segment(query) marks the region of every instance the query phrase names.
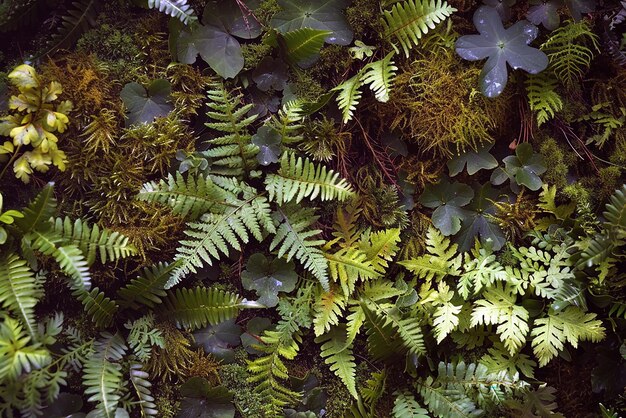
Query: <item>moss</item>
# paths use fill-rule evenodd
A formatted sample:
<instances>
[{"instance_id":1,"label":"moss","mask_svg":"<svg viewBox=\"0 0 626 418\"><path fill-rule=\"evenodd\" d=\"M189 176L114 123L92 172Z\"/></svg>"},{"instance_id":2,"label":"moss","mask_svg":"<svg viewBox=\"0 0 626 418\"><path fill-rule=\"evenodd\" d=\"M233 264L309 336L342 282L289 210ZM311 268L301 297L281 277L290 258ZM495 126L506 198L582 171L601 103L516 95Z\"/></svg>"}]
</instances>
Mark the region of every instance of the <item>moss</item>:
<instances>
[{"instance_id":1,"label":"moss","mask_svg":"<svg viewBox=\"0 0 626 418\"><path fill-rule=\"evenodd\" d=\"M159 417L164 418L171 418L175 417L180 409L180 402L176 400L176 398L173 386L168 384L162 384L158 385L158 389L153 393L155 400L156 408L159 413Z\"/></svg>"},{"instance_id":2,"label":"moss","mask_svg":"<svg viewBox=\"0 0 626 418\"><path fill-rule=\"evenodd\" d=\"M380 0L355 0L345 11L345 15L348 22L354 33L354 38L358 40L371 39L375 39L383 32L380 20L381 15L380 10Z\"/></svg>"},{"instance_id":3,"label":"moss","mask_svg":"<svg viewBox=\"0 0 626 418\"><path fill-rule=\"evenodd\" d=\"M563 188L562 190L566 197L573 201L577 203L578 206L582 206L589 205L591 200L590 193L588 189L583 186L580 182L575 182L577 183L570 184Z\"/></svg>"},{"instance_id":4,"label":"moss","mask_svg":"<svg viewBox=\"0 0 626 418\"><path fill-rule=\"evenodd\" d=\"M237 349L236 354L237 363L227 364L220 367L219 372L221 380L223 385L234 392L234 403L243 416L247 418L262 418L265 416L264 411L264 398L254 391L254 387L247 381L250 375L244 363L248 357L244 349Z\"/></svg>"},{"instance_id":5,"label":"moss","mask_svg":"<svg viewBox=\"0 0 626 418\"><path fill-rule=\"evenodd\" d=\"M543 156L547 170L542 177L544 182L556 185L558 189L561 189L567 185L568 166L565 162L564 152L557 142L552 138L548 138L542 142L539 148L539 152Z\"/></svg>"},{"instance_id":6,"label":"moss","mask_svg":"<svg viewBox=\"0 0 626 418\"><path fill-rule=\"evenodd\" d=\"M276 0L264 0L260 2L260 6L254 11L254 15L262 26L268 27L271 19L275 14L281 10L281 9Z\"/></svg>"},{"instance_id":7,"label":"moss","mask_svg":"<svg viewBox=\"0 0 626 418\"><path fill-rule=\"evenodd\" d=\"M323 88L321 84L307 72L301 72L296 75L296 79L292 83L291 88L295 96L306 101L310 101L314 102L318 100L320 96L321 96L327 92L327 90Z\"/></svg>"},{"instance_id":8,"label":"moss","mask_svg":"<svg viewBox=\"0 0 626 418\"><path fill-rule=\"evenodd\" d=\"M273 48L269 45L262 43L251 43L242 45L241 51L244 59L244 64L243 71L248 70L256 68L262 59L270 54Z\"/></svg>"},{"instance_id":9,"label":"moss","mask_svg":"<svg viewBox=\"0 0 626 418\"><path fill-rule=\"evenodd\" d=\"M320 50L320 57L308 71L315 78L321 82L331 83L331 88L340 83L349 70L353 60L347 48L339 45L327 45Z\"/></svg>"}]
</instances>

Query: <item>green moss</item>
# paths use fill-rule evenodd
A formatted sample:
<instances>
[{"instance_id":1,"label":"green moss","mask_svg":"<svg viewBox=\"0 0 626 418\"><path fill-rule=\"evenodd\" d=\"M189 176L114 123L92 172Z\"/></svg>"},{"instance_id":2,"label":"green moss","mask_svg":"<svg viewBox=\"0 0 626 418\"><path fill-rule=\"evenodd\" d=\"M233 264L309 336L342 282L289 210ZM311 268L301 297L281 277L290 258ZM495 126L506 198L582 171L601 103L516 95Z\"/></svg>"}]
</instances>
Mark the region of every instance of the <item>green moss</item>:
<instances>
[{"instance_id":1,"label":"green moss","mask_svg":"<svg viewBox=\"0 0 626 418\"><path fill-rule=\"evenodd\" d=\"M544 182L556 185L559 190L567 185L568 166L565 162L565 156L563 151L557 142L552 138L548 138L541 142L539 150L540 154L543 156L547 170L543 177Z\"/></svg>"},{"instance_id":2,"label":"green moss","mask_svg":"<svg viewBox=\"0 0 626 418\"><path fill-rule=\"evenodd\" d=\"M244 349L238 349L236 352L236 363L223 365L219 370L220 377L223 385L234 392L234 403L243 416L247 418L264 418L264 401L258 393L254 392L254 387L247 381L250 375L244 362L248 357Z\"/></svg>"},{"instance_id":3,"label":"green moss","mask_svg":"<svg viewBox=\"0 0 626 418\"><path fill-rule=\"evenodd\" d=\"M263 43L253 43L249 44L244 44L241 49L244 60L244 70L252 69L257 67L260 62L263 58L271 53L272 47Z\"/></svg>"},{"instance_id":4,"label":"green moss","mask_svg":"<svg viewBox=\"0 0 626 418\"><path fill-rule=\"evenodd\" d=\"M317 101L320 97L328 91L323 88L321 84L307 72L300 72L297 76L297 78L291 86L293 92L297 97L306 101Z\"/></svg>"},{"instance_id":5,"label":"green moss","mask_svg":"<svg viewBox=\"0 0 626 418\"><path fill-rule=\"evenodd\" d=\"M320 50L320 59L308 70L313 77L321 81L328 81L330 80L333 85L338 84L349 69L353 60L347 48L339 45L327 45Z\"/></svg>"},{"instance_id":6,"label":"green moss","mask_svg":"<svg viewBox=\"0 0 626 418\"><path fill-rule=\"evenodd\" d=\"M263 26L268 27L271 19L274 15L281 10L281 9L276 0L264 0L256 10L254 10L254 14L257 19Z\"/></svg>"},{"instance_id":7,"label":"green moss","mask_svg":"<svg viewBox=\"0 0 626 418\"><path fill-rule=\"evenodd\" d=\"M380 22L380 18L381 14L378 0L355 0L345 11L346 18L354 33L354 38L360 40L366 39L371 37L376 38L378 34L382 33L382 28Z\"/></svg>"},{"instance_id":8,"label":"green moss","mask_svg":"<svg viewBox=\"0 0 626 418\"><path fill-rule=\"evenodd\" d=\"M171 385L166 383L158 385L158 390L154 393L156 408L159 412L159 417L166 418L173 418L178 412L180 408L180 402L175 399L174 391Z\"/></svg>"},{"instance_id":9,"label":"green moss","mask_svg":"<svg viewBox=\"0 0 626 418\"><path fill-rule=\"evenodd\" d=\"M588 189L580 182L576 182L565 187L562 190L566 197L577 203L578 206L589 205L590 201L590 193Z\"/></svg>"}]
</instances>

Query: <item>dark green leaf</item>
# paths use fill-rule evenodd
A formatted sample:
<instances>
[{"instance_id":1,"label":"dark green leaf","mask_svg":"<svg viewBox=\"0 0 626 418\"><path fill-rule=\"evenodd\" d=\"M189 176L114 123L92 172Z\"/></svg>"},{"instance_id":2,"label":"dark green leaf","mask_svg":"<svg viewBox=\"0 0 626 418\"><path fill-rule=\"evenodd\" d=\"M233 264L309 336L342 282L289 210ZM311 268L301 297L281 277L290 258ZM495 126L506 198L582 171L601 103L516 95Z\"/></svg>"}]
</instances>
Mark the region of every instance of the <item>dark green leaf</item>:
<instances>
[{"instance_id":1,"label":"dark green leaf","mask_svg":"<svg viewBox=\"0 0 626 418\"><path fill-rule=\"evenodd\" d=\"M275 307L278 303L278 293L283 292L287 293L292 291L295 287L297 279L297 275L295 271L295 265L292 261L286 262L280 258L275 258L270 262L262 253L254 253L248 260L246 266L246 270L242 272L241 277L243 287L248 290L255 290L259 297L258 302L269 307Z\"/></svg>"},{"instance_id":2,"label":"dark green leaf","mask_svg":"<svg viewBox=\"0 0 626 418\"><path fill-rule=\"evenodd\" d=\"M302 28L308 28L331 31L332 33L326 37L325 41L331 44L348 45L352 42L353 34L342 12L343 9L349 5L349 0L314 0L310 1L296 0L278 0L278 4L283 10L274 15L270 23L275 28L280 32L284 34Z\"/></svg>"},{"instance_id":3,"label":"dark green leaf","mask_svg":"<svg viewBox=\"0 0 626 418\"><path fill-rule=\"evenodd\" d=\"M422 205L426 207L435 209L432 215L432 219L433 225L439 229L446 236L452 235L458 232L461 227L461 220L465 218L466 214L462 207L470 203L474 195L471 187L458 182L450 183L447 179L443 179L439 183L432 185L427 185L419 200Z\"/></svg>"},{"instance_id":4,"label":"dark green leaf","mask_svg":"<svg viewBox=\"0 0 626 418\"><path fill-rule=\"evenodd\" d=\"M203 14L202 23L207 26L212 26L220 29L225 32L242 39L253 39L258 37L262 32L262 28L260 24L249 10L243 11L236 1L211 1L206 4ZM247 7L252 7L251 2L247 1Z\"/></svg>"},{"instance_id":5,"label":"dark green leaf","mask_svg":"<svg viewBox=\"0 0 626 418\"><path fill-rule=\"evenodd\" d=\"M488 144L475 151L468 151L448 161L447 165L449 170L449 175L453 177L461 172L466 165L467 167L467 171L469 175L473 175L482 169L492 169L498 166L497 160L489 152L493 145L494 144Z\"/></svg>"},{"instance_id":6,"label":"dark green leaf","mask_svg":"<svg viewBox=\"0 0 626 418\"><path fill-rule=\"evenodd\" d=\"M126 123L126 127L139 123L150 123L157 117L164 116L173 110L173 106L169 103L171 89L171 85L169 81L162 79L156 79L149 85L147 90L140 84L133 82L126 84L122 90L120 95L128 111Z\"/></svg>"},{"instance_id":7,"label":"dark green leaf","mask_svg":"<svg viewBox=\"0 0 626 418\"><path fill-rule=\"evenodd\" d=\"M257 88L263 91L267 91L271 89L278 91L284 90L288 78L287 67L283 61L268 56L262 60L252 74L253 81L257 84Z\"/></svg>"},{"instance_id":8,"label":"dark green leaf","mask_svg":"<svg viewBox=\"0 0 626 418\"><path fill-rule=\"evenodd\" d=\"M234 318L214 326L209 326L194 333L194 337L197 344L203 348L206 352L227 363L234 361L234 353L232 349L240 344L240 336L242 332L240 327L236 324Z\"/></svg>"},{"instance_id":9,"label":"dark green leaf","mask_svg":"<svg viewBox=\"0 0 626 418\"><path fill-rule=\"evenodd\" d=\"M182 396L185 396L182 401L179 413L177 415L178 418L234 418L235 414L235 408L232 403L233 395L229 390L222 386L211 387L207 380L197 377L193 377L182 385L180 391Z\"/></svg>"},{"instance_id":10,"label":"dark green leaf","mask_svg":"<svg viewBox=\"0 0 626 418\"><path fill-rule=\"evenodd\" d=\"M543 24L544 27L549 30L554 30L559 26L560 20L558 10L562 5L562 1L558 0L551 0L547 1L543 0L531 0L532 7L529 8L527 15L528 20L535 25Z\"/></svg>"},{"instance_id":11,"label":"dark green leaf","mask_svg":"<svg viewBox=\"0 0 626 418\"><path fill-rule=\"evenodd\" d=\"M242 345L249 354L255 354L259 355L263 353L253 348L253 345L261 344L261 336L263 332L271 326L271 321L267 318L259 317L255 317L250 320L246 325L246 332L242 334L240 338Z\"/></svg>"},{"instance_id":12,"label":"dark green leaf","mask_svg":"<svg viewBox=\"0 0 626 418\"><path fill-rule=\"evenodd\" d=\"M265 166L278 161L281 153L281 138L280 133L273 128L268 126L262 126L252 138L251 142L259 148L259 152L257 155L257 159L261 165Z\"/></svg>"},{"instance_id":13,"label":"dark green leaf","mask_svg":"<svg viewBox=\"0 0 626 418\"><path fill-rule=\"evenodd\" d=\"M327 36L331 34L331 31L308 28L301 28L284 34L283 37L286 55L291 62L297 63L304 67L306 67L316 60Z\"/></svg>"},{"instance_id":14,"label":"dark green leaf","mask_svg":"<svg viewBox=\"0 0 626 418\"><path fill-rule=\"evenodd\" d=\"M491 215L495 214L496 210L493 203L499 199L499 194L497 190L492 188L490 183L487 183L475 189L474 199L465 209L466 216L463 218L461 228L456 237L456 241L459 245L460 251L467 251L473 247L476 238L478 237L484 245L489 245L495 250L500 250L507 241L500 227L494 223Z\"/></svg>"},{"instance_id":15,"label":"dark green leaf","mask_svg":"<svg viewBox=\"0 0 626 418\"><path fill-rule=\"evenodd\" d=\"M80 411L83 405L82 397L80 395L67 393L60 393L56 400L46 407L42 412L43 416L50 418L64 418Z\"/></svg>"}]
</instances>

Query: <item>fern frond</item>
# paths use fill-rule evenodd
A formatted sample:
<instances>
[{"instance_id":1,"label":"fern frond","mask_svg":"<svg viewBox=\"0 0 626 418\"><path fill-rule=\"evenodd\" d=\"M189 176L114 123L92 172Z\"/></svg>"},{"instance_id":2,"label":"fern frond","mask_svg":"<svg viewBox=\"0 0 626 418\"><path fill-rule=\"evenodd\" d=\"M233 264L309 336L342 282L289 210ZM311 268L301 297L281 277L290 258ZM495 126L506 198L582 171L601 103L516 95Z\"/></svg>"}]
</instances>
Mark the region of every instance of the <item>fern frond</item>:
<instances>
[{"instance_id":1,"label":"fern frond","mask_svg":"<svg viewBox=\"0 0 626 418\"><path fill-rule=\"evenodd\" d=\"M322 251L319 246L324 243L324 240L312 238L321 233L321 230L314 229L308 229L319 219L314 214L314 209L298 206L294 204L289 204L278 209L277 213L280 217L280 223L269 247L270 251L277 250L279 258L285 256L287 262L294 257L300 261L305 269L309 270L327 292L329 290L328 275L328 263Z\"/></svg>"},{"instance_id":2,"label":"fern frond","mask_svg":"<svg viewBox=\"0 0 626 418\"><path fill-rule=\"evenodd\" d=\"M346 123L351 120L358 104L362 96L361 87L362 86L361 75L358 74L343 82L330 91L338 91L337 102L343 118L343 123Z\"/></svg>"},{"instance_id":3,"label":"fern frond","mask_svg":"<svg viewBox=\"0 0 626 418\"><path fill-rule=\"evenodd\" d=\"M257 117L256 115L247 116L254 104L243 105L242 94L235 94L228 91L222 83L216 82L211 84L207 96L210 101L206 104L209 108L207 115L214 122L207 122L205 126L225 134L205 142L211 146L208 150L201 152L204 156L212 159L211 171L215 174L230 175L240 178L247 173L257 165L256 155L258 151L258 147L251 143L252 136L247 129Z\"/></svg>"},{"instance_id":4,"label":"fern frond","mask_svg":"<svg viewBox=\"0 0 626 418\"><path fill-rule=\"evenodd\" d=\"M0 381L15 385L15 380L23 373L28 373L32 370L39 369L49 363L51 359L49 351L37 344L31 344L31 338L24 331L19 321L9 317L5 316L0 326Z\"/></svg>"},{"instance_id":5,"label":"fern frond","mask_svg":"<svg viewBox=\"0 0 626 418\"><path fill-rule=\"evenodd\" d=\"M554 118L557 113L563 110L563 103L559 94L555 91L557 86L557 80L553 79L548 72L544 71L539 74L529 74L526 83L526 88L529 106L531 111L536 112L537 125L540 126L544 123Z\"/></svg>"},{"instance_id":6,"label":"fern frond","mask_svg":"<svg viewBox=\"0 0 626 418\"><path fill-rule=\"evenodd\" d=\"M44 55L50 54L60 48L67 48L79 38L86 31L95 26L99 2L95 0L79 0L72 2L72 7L67 9L67 14L62 17L62 21L56 34L52 36L51 45Z\"/></svg>"},{"instance_id":7,"label":"fern frond","mask_svg":"<svg viewBox=\"0 0 626 418\"><path fill-rule=\"evenodd\" d=\"M49 220L55 214L57 202L54 196L52 185L48 183L36 197L22 212L24 216L23 218L16 218L14 222L24 235L35 229L45 229Z\"/></svg>"},{"instance_id":8,"label":"fern frond","mask_svg":"<svg viewBox=\"0 0 626 418\"><path fill-rule=\"evenodd\" d=\"M359 249L353 248L344 248L332 254L326 253L323 255L327 258L331 278L342 286L345 295L350 295L354 292L355 286L358 280L364 281L376 278L380 276L380 272L375 270L371 262L367 259L367 255Z\"/></svg>"},{"instance_id":9,"label":"fern frond","mask_svg":"<svg viewBox=\"0 0 626 418\"><path fill-rule=\"evenodd\" d=\"M150 268L146 267L138 278L133 279L124 287L119 290L118 294L121 298L121 305L130 307L133 309L140 309L142 305L152 308L161 303L163 298L168 294L164 290L166 284L170 277L175 264L158 263Z\"/></svg>"},{"instance_id":10,"label":"fern frond","mask_svg":"<svg viewBox=\"0 0 626 418\"><path fill-rule=\"evenodd\" d=\"M270 207L266 197L260 194L244 194L244 200L234 200L225 212L220 214L207 213L197 222L190 222L185 233L189 238L181 241L176 256L177 264L170 279L166 285L166 289L175 285L184 277L191 272L196 273L205 263L212 266L213 260L219 260L220 254L229 255L229 247L238 251L242 249L242 244L248 243L251 235L260 242L263 238L262 228L271 233L275 231L271 218Z\"/></svg>"},{"instance_id":11,"label":"fern frond","mask_svg":"<svg viewBox=\"0 0 626 418\"><path fill-rule=\"evenodd\" d=\"M398 68L393 63L392 58L395 52L391 52L382 59L371 63L365 66L362 70L362 83L368 85L379 102L386 102L389 100L393 79Z\"/></svg>"},{"instance_id":12,"label":"fern frond","mask_svg":"<svg viewBox=\"0 0 626 418\"><path fill-rule=\"evenodd\" d=\"M398 263L414 273L419 278L423 278L429 281L433 279L440 280L449 275L459 275L462 256L457 253L458 244L451 244L449 239L444 236L439 230L431 226L428 231L426 241L428 254Z\"/></svg>"},{"instance_id":13,"label":"fern frond","mask_svg":"<svg viewBox=\"0 0 626 418\"><path fill-rule=\"evenodd\" d=\"M606 209L603 215L612 226L622 228L622 230L626 230L626 185L622 185L621 189L615 190L615 192L609 199L609 201L606 205Z\"/></svg>"},{"instance_id":14,"label":"fern frond","mask_svg":"<svg viewBox=\"0 0 626 418\"><path fill-rule=\"evenodd\" d=\"M197 175L190 175L185 179L181 173L177 172L175 178L172 174L168 174L167 180L161 180L158 182L151 182L145 183L137 196L138 200L150 202L157 202L171 207L174 214L195 219L207 212L222 212L224 211L228 201L234 199L234 195L215 185L209 176Z\"/></svg>"},{"instance_id":15,"label":"fern frond","mask_svg":"<svg viewBox=\"0 0 626 418\"><path fill-rule=\"evenodd\" d=\"M407 391L394 392L395 398L392 413L392 418L429 418L428 411L422 407L415 399L413 395Z\"/></svg>"},{"instance_id":16,"label":"fern frond","mask_svg":"<svg viewBox=\"0 0 626 418\"><path fill-rule=\"evenodd\" d=\"M587 71L594 56L594 50L599 52L598 36L592 32L589 21L582 19L577 22L569 21L551 33L550 37L541 46L541 50L547 54L550 63L550 67L559 80L568 85L576 81Z\"/></svg>"},{"instance_id":17,"label":"fern frond","mask_svg":"<svg viewBox=\"0 0 626 418\"><path fill-rule=\"evenodd\" d=\"M366 319L367 345L368 351L375 360L386 359L404 350L395 330L390 320L389 322L383 315L380 315L372 309L365 303L361 303L361 308Z\"/></svg>"},{"instance_id":18,"label":"fern frond","mask_svg":"<svg viewBox=\"0 0 626 418\"><path fill-rule=\"evenodd\" d=\"M142 365L138 363L135 363L130 366L130 380L134 389L134 393L138 399L137 403L141 417L149 417L158 415L158 411L156 408L155 400L150 392L150 388L152 385L148 380L149 374L142 370Z\"/></svg>"},{"instance_id":19,"label":"fern frond","mask_svg":"<svg viewBox=\"0 0 626 418\"><path fill-rule=\"evenodd\" d=\"M28 267L27 262L15 254L10 254L0 260L0 304L4 310L17 314L27 328L28 333L31 337L35 336L37 325L34 312L34 308L38 301L39 287L34 272Z\"/></svg>"},{"instance_id":20,"label":"fern frond","mask_svg":"<svg viewBox=\"0 0 626 418\"><path fill-rule=\"evenodd\" d=\"M431 376L417 383L416 386L425 403L428 408L435 416L449 418L469 418L483 415L483 411L477 408L473 401L464 394L457 391L449 391L437 386L433 378Z\"/></svg>"},{"instance_id":21,"label":"fern frond","mask_svg":"<svg viewBox=\"0 0 626 418\"><path fill-rule=\"evenodd\" d=\"M148 0L148 7L152 9L157 9L162 12L180 20L183 24L187 25L197 19L194 11L190 4L188 4L187 0Z\"/></svg>"},{"instance_id":22,"label":"fern frond","mask_svg":"<svg viewBox=\"0 0 626 418\"><path fill-rule=\"evenodd\" d=\"M83 372L83 383L86 395L91 395L88 399L89 402L96 402L96 408L105 418L114 418L121 397L120 392L122 384L122 367L120 363L127 349L123 339L118 332L114 335L104 331L94 344L94 352L87 360L84 365Z\"/></svg>"},{"instance_id":23,"label":"fern frond","mask_svg":"<svg viewBox=\"0 0 626 418\"><path fill-rule=\"evenodd\" d=\"M363 234L359 241L359 247L361 251L365 252L367 259L371 262L374 269L381 273L385 273L389 267L389 263L399 250L400 232L400 228L392 228L374 232L368 232Z\"/></svg>"},{"instance_id":24,"label":"fern frond","mask_svg":"<svg viewBox=\"0 0 626 418\"><path fill-rule=\"evenodd\" d=\"M72 294L84 305L84 309L89 316L93 319L97 326L104 327L108 326L112 323L113 317L118 308L117 304L108 297L96 287L89 291L82 289L75 290Z\"/></svg>"},{"instance_id":25,"label":"fern frond","mask_svg":"<svg viewBox=\"0 0 626 418\"><path fill-rule=\"evenodd\" d=\"M334 328L333 331L325 334L315 340L316 343L322 343L321 348L321 355L324 359L325 363L329 365L332 372L339 377L346 387L351 395L356 399L358 399L356 387L356 365L351 344L346 345L345 335L340 328Z\"/></svg>"},{"instance_id":26,"label":"fern frond","mask_svg":"<svg viewBox=\"0 0 626 418\"><path fill-rule=\"evenodd\" d=\"M54 221L54 231L61 236L64 242L77 246L86 257L87 265L90 266L95 262L97 254L102 264L108 261L114 261L131 256L137 253L136 249L132 245L128 243L129 238L118 232L103 228L102 229L96 224L90 225L85 221L81 219L76 219L72 225L70 218L66 217L63 219L57 217Z\"/></svg>"},{"instance_id":27,"label":"fern frond","mask_svg":"<svg viewBox=\"0 0 626 418\"><path fill-rule=\"evenodd\" d=\"M326 332L330 330L332 325L337 325L342 315L342 311L345 307L347 302L346 296L335 286L331 286L330 290L323 292L318 297L313 307L314 313L313 323L315 336L319 337Z\"/></svg>"},{"instance_id":28,"label":"fern frond","mask_svg":"<svg viewBox=\"0 0 626 418\"><path fill-rule=\"evenodd\" d=\"M332 33L331 31L309 28L306 27L290 31L282 35L284 39L286 53L289 58L296 63L308 60L317 55L324 44L325 38Z\"/></svg>"},{"instance_id":29,"label":"fern frond","mask_svg":"<svg viewBox=\"0 0 626 418\"><path fill-rule=\"evenodd\" d=\"M280 204L289 202L293 200L298 204L305 196L311 200L318 198L323 201L336 199L342 201L354 195L353 189L345 179L340 178L339 174L321 165L316 165L307 158L297 157L292 153L285 152L281 158L280 168L276 174L268 174L265 179L266 189L269 193L269 199Z\"/></svg>"},{"instance_id":30,"label":"fern frond","mask_svg":"<svg viewBox=\"0 0 626 418\"><path fill-rule=\"evenodd\" d=\"M397 39L407 58L409 55L409 50L415 45L417 45L422 36L428 33L429 30L433 29L453 13L456 9L448 5L447 2L440 0L408 0L404 2L395 4L390 11L384 11L381 19L381 23L384 29L383 37L391 42L391 38Z\"/></svg>"},{"instance_id":31,"label":"fern frond","mask_svg":"<svg viewBox=\"0 0 626 418\"><path fill-rule=\"evenodd\" d=\"M247 307L256 307L261 306L250 303L243 303L243 299L239 295L219 289L200 287L193 289L179 288L174 292L170 292L164 302L164 312L174 320L179 327L194 329L205 327L207 325L215 325L232 318L236 318L240 310Z\"/></svg>"}]
</instances>

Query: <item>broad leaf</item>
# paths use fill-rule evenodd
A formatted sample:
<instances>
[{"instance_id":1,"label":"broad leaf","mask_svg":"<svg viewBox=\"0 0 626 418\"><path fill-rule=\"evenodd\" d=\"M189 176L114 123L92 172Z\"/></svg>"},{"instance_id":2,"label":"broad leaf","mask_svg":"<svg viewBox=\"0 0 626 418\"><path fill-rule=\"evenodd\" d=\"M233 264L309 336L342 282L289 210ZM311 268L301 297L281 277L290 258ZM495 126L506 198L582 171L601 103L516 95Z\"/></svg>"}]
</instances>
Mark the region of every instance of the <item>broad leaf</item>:
<instances>
[{"instance_id":1,"label":"broad leaf","mask_svg":"<svg viewBox=\"0 0 626 418\"><path fill-rule=\"evenodd\" d=\"M499 14L493 7L481 6L474 14L473 21L480 34L462 36L456 43L456 51L463 59L474 61L488 58L480 76L480 84L481 92L486 96L491 98L499 96L505 88L508 78L507 63L515 69L522 69L532 74L540 73L548 66L548 56L538 49L527 46L538 36L538 28L525 20L519 21L506 30L503 26Z\"/></svg>"},{"instance_id":2,"label":"broad leaf","mask_svg":"<svg viewBox=\"0 0 626 418\"><path fill-rule=\"evenodd\" d=\"M494 144L488 144L475 151L474 150L466 152L448 161L447 165L449 170L449 175L452 177L458 175L467 165L467 171L469 175L473 175L482 169L492 169L498 167L498 161L489 152L493 145Z\"/></svg>"},{"instance_id":3,"label":"broad leaf","mask_svg":"<svg viewBox=\"0 0 626 418\"><path fill-rule=\"evenodd\" d=\"M255 345L259 345L263 332L271 327L271 322L268 318L260 317L254 317L246 323L246 332L241 335L240 337L243 348L250 354L262 355L261 351L254 348Z\"/></svg>"},{"instance_id":4,"label":"broad leaf","mask_svg":"<svg viewBox=\"0 0 626 418\"><path fill-rule=\"evenodd\" d=\"M283 61L268 56L261 61L252 74L252 78L259 90L264 91L273 90L280 91L284 89L288 78L287 67Z\"/></svg>"},{"instance_id":5,"label":"broad leaf","mask_svg":"<svg viewBox=\"0 0 626 418\"><path fill-rule=\"evenodd\" d=\"M508 21L511 16L511 8L516 2L516 0L483 0L483 4L495 8L498 13L503 21Z\"/></svg>"},{"instance_id":6,"label":"broad leaf","mask_svg":"<svg viewBox=\"0 0 626 418\"><path fill-rule=\"evenodd\" d=\"M175 416L178 418L234 418L235 414L235 408L232 402L233 394L223 386L211 387L208 381L199 377L193 377L180 387L180 394L184 397L181 403L179 413Z\"/></svg>"},{"instance_id":7,"label":"broad leaf","mask_svg":"<svg viewBox=\"0 0 626 418\"><path fill-rule=\"evenodd\" d=\"M562 5L562 1L558 0L551 0L547 1L543 0L531 0L532 7L528 10L527 15L528 20L535 25L542 24L546 29L551 30L558 28L560 21L558 10Z\"/></svg>"},{"instance_id":8,"label":"broad leaf","mask_svg":"<svg viewBox=\"0 0 626 418\"><path fill-rule=\"evenodd\" d=\"M547 169L544 163L543 157L539 154L534 152L530 143L523 143L518 145L514 155L504 158L505 167L492 172L491 183L495 185L501 185L507 178L511 180L512 189L515 192L519 191L517 187L512 187L515 185L524 186L533 191L539 190L543 183L539 175L543 174Z\"/></svg>"},{"instance_id":9,"label":"broad leaf","mask_svg":"<svg viewBox=\"0 0 626 418\"><path fill-rule=\"evenodd\" d=\"M594 11L596 6L596 0L565 0L568 8L571 14L575 21L580 21L583 13L589 13Z\"/></svg>"},{"instance_id":10,"label":"broad leaf","mask_svg":"<svg viewBox=\"0 0 626 418\"><path fill-rule=\"evenodd\" d=\"M280 258L275 258L270 262L262 253L254 253L248 260L246 266L246 270L242 272L241 277L243 287L248 290L255 290L259 297L258 302L268 307L275 307L278 303L278 293L283 292L288 293L295 289L297 278L293 261L287 262Z\"/></svg>"},{"instance_id":11,"label":"broad leaf","mask_svg":"<svg viewBox=\"0 0 626 418\"><path fill-rule=\"evenodd\" d=\"M194 338L197 344L203 348L206 352L227 363L234 361L234 352L231 347L237 347L240 343L241 328L236 324L234 319L231 319L214 326L209 326L194 333Z\"/></svg>"},{"instance_id":12,"label":"broad leaf","mask_svg":"<svg viewBox=\"0 0 626 418\"><path fill-rule=\"evenodd\" d=\"M133 82L126 84L122 90L120 95L128 111L126 122L126 127L139 123L152 123L156 117L164 116L173 110L173 105L169 103L171 89L171 85L169 81L162 79L156 79L149 85L147 91L140 83Z\"/></svg>"},{"instance_id":13,"label":"broad leaf","mask_svg":"<svg viewBox=\"0 0 626 418\"><path fill-rule=\"evenodd\" d=\"M506 239L501 229L497 224L493 223L491 215L495 214L496 210L493 203L498 200L499 194L497 190L493 189L489 183L487 183L475 189L475 194L471 204L464 208L466 216L462 219L461 228L457 235L456 240L461 251L467 251L473 247L476 238L479 237L481 242L484 244L489 240L492 249L497 250L501 249L505 243Z\"/></svg>"},{"instance_id":14,"label":"broad leaf","mask_svg":"<svg viewBox=\"0 0 626 418\"><path fill-rule=\"evenodd\" d=\"M433 225L439 229L443 235L448 236L457 233L461 227L461 220L465 218L466 214L462 207L467 205L472 199L474 195L473 191L470 186L457 182L451 183L444 179L434 185L427 185L419 200L422 205L426 207L435 209L432 215L432 219Z\"/></svg>"},{"instance_id":15,"label":"broad leaf","mask_svg":"<svg viewBox=\"0 0 626 418\"><path fill-rule=\"evenodd\" d=\"M259 148L259 152L257 155L257 159L261 165L266 166L272 163L278 162L281 152L281 138L280 133L273 128L268 126L262 126L252 138L251 142Z\"/></svg>"},{"instance_id":16,"label":"broad leaf","mask_svg":"<svg viewBox=\"0 0 626 418\"><path fill-rule=\"evenodd\" d=\"M353 33L344 16L342 10L349 5L349 0L314 0L310 1L294 0L278 0L278 3L282 10L273 16L270 24L280 32L284 34L302 28L308 28L331 31L332 33L325 37L325 41L330 44L349 45L352 41Z\"/></svg>"}]
</instances>

